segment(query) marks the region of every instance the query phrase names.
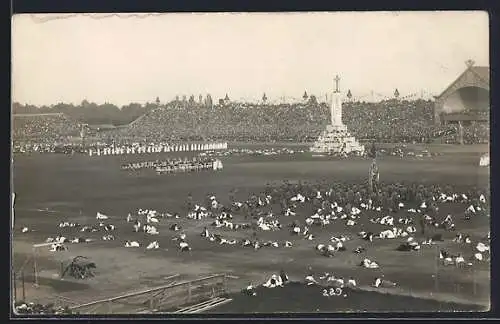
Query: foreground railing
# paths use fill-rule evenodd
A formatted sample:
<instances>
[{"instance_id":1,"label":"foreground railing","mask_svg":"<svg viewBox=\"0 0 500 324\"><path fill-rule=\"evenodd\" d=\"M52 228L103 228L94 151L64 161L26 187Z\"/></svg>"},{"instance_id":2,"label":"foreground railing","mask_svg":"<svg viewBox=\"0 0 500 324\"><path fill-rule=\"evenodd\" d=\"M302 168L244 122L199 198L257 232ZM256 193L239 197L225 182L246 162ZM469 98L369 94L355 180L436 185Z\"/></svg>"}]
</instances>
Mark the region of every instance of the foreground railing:
<instances>
[{"instance_id":1,"label":"foreground railing","mask_svg":"<svg viewBox=\"0 0 500 324\"><path fill-rule=\"evenodd\" d=\"M226 292L226 276L222 274L211 276L184 282L177 283L173 283L137 292L130 293L110 298L94 301L87 303L70 307L70 310L82 314L126 314L152 312L159 310L166 310L187 304L194 303L224 295ZM178 273L165 279L172 279L178 277Z\"/></svg>"}]
</instances>

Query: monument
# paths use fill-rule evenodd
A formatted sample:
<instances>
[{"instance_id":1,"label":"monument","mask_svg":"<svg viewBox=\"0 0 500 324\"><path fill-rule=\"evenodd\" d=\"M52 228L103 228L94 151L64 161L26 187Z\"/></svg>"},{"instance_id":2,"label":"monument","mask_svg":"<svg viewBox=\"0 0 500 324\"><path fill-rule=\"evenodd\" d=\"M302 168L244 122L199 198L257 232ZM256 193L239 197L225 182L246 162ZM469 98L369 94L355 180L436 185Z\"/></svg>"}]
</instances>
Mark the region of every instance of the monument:
<instances>
[{"instance_id":1,"label":"monument","mask_svg":"<svg viewBox=\"0 0 500 324\"><path fill-rule=\"evenodd\" d=\"M355 153L362 154L364 151L364 146L359 144L359 142L348 131L347 127L342 120L342 100L341 93L339 89L339 83L340 79L338 74L335 79L335 89L332 94L332 100L330 108L330 124L326 126L326 128L320 135L316 141L310 149L310 151L316 153L344 154Z\"/></svg>"}]
</instances>

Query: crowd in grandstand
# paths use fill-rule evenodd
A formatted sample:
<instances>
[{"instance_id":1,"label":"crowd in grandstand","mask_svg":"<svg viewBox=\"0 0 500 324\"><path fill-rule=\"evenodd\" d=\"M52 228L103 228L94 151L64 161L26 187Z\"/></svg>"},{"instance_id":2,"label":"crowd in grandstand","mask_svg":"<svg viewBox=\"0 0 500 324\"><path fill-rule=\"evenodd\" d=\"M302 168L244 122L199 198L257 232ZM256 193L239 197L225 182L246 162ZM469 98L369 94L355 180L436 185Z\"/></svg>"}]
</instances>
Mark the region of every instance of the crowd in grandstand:
<instances>
[{"instance_id":1,"label":"crowd in grandstand","mask_svg":"<svg viewBox=\"0 0 500 324\"><path fill-rule=\"evenodd\" d=\"M473 123L469 125L463 127L463 144L485 144L489 143L490 129L487 123L482 122L480 123ZM442 142L446 144L454 144L459 143L458 135L460 132L460 128L458 124L451 124L447 126L450 131L442 137Z\"/></svg>"},{"instance_id":2,"label":"crowd in grandstand","mask_svg":"<svg viewBox=\"0 0 500 324\"><path fill-rule=\"evenodd\" d=\"M58 142L65 142L69 137L79 136L81 128L79 124L73 121L63 114L45 114L40 115L27 115L15 116L13 119L12 135L15 141L41 144L52 144Z\"/></svg>"},{"instance_id":3,"label":"crowd in grandstand","mask_svg":"<svg viewBox=\"0 0 500 324\"><path fill-rule=\"evenodd\" d=\"M387 100L377 103L347 103L343 111L344 118L344 122L355 136L360 139L367 139L374 140L378 142L395 143L413 143L411 142L425 143L431 141L435 134L444 128L434 126L433 117L434 111L432 102L423 100L411 101Z\"/></svg>"},{"instance_id":4,"label":"crowd in grandstand","mask_svg":"<svg viewBox=\"0 0 500 324\"><path fill-rule=\"evenodd\" d=\"M147 141L152 139L163 140L221 140L267 142L313 142L329 121L329 107L325 104L304 103L275 105L230 103L209 108L169 105L152 110L139 121L128 127L106 134L115 140L127 138L140 138ZM343 120L353 135L358 139L388 143L430 143L436 138L445 133L454 134L454 143L458 142L454 126L436 126L433 121L434 107L431 101L420 100L412 101L388 100L377 103L351 102L344 103ZM464 128L467 143L484 142L488 137L485 132L479 132L472 126Z\"/></svg>"},{"instance_id":5,"label":"crowd in grandstand","mask_svg":"<svg viewBox=\"0 0 500 324\"><path fill-rule=\"evenodd\" d=\"M272 105L227 102L212 106L198 105L188 105L177 102L173 102L150 110L137 120L126 127L98 133L98 140L105 143L124 144L138 142L149 144L163 142L186 141L221 141L286 142L313 142L329 121L329 107L324 103L308 102ZM353 135L360 140L374 141L382 143L430 143L440 136L447 143L459 143L457 126L435 126L433 119L433 101L419 100L409 101L392 99L376 103L356 102L345 102L343 106L343 120ZM38 115L30 117L13 117L13 134L14 146L25 145L17 151L52 151L73 136L80 137L81 126L63 115ZM463 127L464 144L487 143L489 136L489 124L473 124Z\"/></svg>"}]
</instances>

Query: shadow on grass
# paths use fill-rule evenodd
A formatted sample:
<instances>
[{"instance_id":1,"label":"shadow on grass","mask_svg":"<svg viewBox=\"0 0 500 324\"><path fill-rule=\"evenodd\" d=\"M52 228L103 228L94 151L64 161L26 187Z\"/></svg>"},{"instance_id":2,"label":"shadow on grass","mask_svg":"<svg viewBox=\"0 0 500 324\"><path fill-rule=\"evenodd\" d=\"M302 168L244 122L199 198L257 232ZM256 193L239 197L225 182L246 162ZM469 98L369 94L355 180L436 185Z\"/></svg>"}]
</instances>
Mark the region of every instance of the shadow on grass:
<instances>
[{"instance_id":1,"label":"shadow on grass","mask_svg":"<svg viewBox=\"0 0 500 324\"><path fill-rule=\"evenodd\" d=\"M53 289L58 292L68 292L82 290L90 289L90 285L86 283L75 282L75 281L65 279L65 280L51 278L43 277L38 277L38 284L42 286L47 286ZM25 279L26 283L35 283L34 276L26 276Z\"/></svg>"},{"instance_id":2,"label":"shadow on grass","mask_svg":"<svg viewBox=\"0 0 500 324\"><path fill-rule=\"evenodd\" d=\"M324 297L322 292L325 287L317 286L306 286L300 283L289 283L284 287L271 289L260 287L256 290L258 296L251 296L241 293L231 295L232 302L210 310L206 313L299 313L322 312L433 312L444 311L448 312L487 311L487 307L478 305L469 305L443 302L406 296L400 296L369 291L353 290L345 288L342 295L338 296Z\"/></svg>"}]
</instances>

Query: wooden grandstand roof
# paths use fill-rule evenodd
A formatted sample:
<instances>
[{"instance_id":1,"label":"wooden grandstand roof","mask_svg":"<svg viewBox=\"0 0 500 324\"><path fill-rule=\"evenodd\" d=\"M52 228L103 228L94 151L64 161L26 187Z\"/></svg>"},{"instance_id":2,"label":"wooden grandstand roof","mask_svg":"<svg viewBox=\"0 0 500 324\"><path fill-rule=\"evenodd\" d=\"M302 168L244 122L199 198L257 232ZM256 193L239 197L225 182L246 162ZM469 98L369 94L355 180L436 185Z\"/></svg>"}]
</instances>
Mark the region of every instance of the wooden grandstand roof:
<instances>
[{"instance_id":1,"label":"wooden grandstand roof","mask_svg":"<svg viewBox=\"0 0 500 324\"><path fill-rule=\"evenodd\" d=\"M471 69L480 79L489 85L490 83L490 68L487 66L473 66Z\"/></svg>"},{"instance_id":2,"label":"wooden grandstand roof","mask_svg":"<svg viewBox=\"0 0 500 324\"><path fill-rule=\"evenodd\" d=\"M468 74L472 74L474 78L476 78L481 83L485 83L489 90L490 78L490 68L487 66L472 66L470 67L469 67L452 82L449 85L444 91L437 96L435 96L435 98L439 98L441 97L449 91L453 86L459 82L464 78L466 78Z\"/></svg>"}]
</instances>

